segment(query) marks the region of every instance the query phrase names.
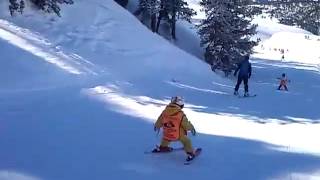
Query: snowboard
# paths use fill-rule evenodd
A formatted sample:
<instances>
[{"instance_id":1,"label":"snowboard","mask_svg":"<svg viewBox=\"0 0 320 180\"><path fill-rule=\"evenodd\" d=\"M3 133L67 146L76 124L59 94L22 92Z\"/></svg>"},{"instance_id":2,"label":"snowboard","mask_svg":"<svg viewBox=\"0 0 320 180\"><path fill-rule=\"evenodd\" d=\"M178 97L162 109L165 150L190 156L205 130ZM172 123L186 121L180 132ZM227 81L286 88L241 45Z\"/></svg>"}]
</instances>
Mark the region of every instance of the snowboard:
<instances>
[{"instance_id":1,"label":"snowboard","mask_svg":"<svg viewBox=\"0 0 320 180\"><path fill-rule=\"evenodd\" d=\"M191 160L186 160L184 163L184 165L188 165L192 164L193 161L201 154L202 150L202 148L197 148L195 151L195 157Z\"/></svg>"}]
</instances>

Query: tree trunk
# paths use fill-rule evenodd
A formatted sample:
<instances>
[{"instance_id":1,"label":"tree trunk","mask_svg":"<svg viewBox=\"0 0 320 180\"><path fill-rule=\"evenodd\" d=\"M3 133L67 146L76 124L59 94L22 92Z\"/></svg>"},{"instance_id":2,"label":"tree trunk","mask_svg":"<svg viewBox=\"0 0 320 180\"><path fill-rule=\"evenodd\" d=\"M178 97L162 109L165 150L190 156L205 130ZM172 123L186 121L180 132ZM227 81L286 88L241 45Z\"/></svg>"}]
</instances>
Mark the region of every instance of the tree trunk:
<instances>
[{"instance_id":1,"label":"tree trunk","mask_svg":"<svg viewBox=\"0 0 320 180\"><path fill-rule=\"evenodd\" d=\"M176 39L176 12L173 12L172 18L171 21L171 35L174 40Z\"/></svg>"},{"instance_id":2,"label":"tree trunk","mask_svg":"<svg viewBox=\"0 0 320 180\"><path fill-rule=\"evenodd\" d=\"M166 4L166 0L161 0L160 9L158 19L156 25L156 33L160 32L159 31L159 27L162 19L166 16L168 12L167 11Z\"/></svg>"},{"instance_id":3,"label":"tree trunk","mask_svg":"<svg viewBox=\"0 0 320 180\"><path fill-rule=\"evenodd\" d=\"M161 22L162 17L163 19L165 12L164 14L164 10L160 10L158 18L156 25L156 31L154 32L158 33L160 24Z\"/></svg>"},{"instance_id":4,"label":"tree trunk","mask_svg":"<svg viewBox=\"0 0 320 180\"><path fill-rule=\"evenodd\" d=\"M143 10L140 6L133 14L136 16L139 16L142 12Z\"/></svg>"},{"instance_id":5,"label":"tree trunk","mask_svg":"<svg viewBox=\"0 0 320 180\"><path fill-rule=\"evenodd\" d=\"M150 25L152 32L157 32L156 25L156 14L152 14L151 17L151 24Z\"/></svg>"}]
</instances>

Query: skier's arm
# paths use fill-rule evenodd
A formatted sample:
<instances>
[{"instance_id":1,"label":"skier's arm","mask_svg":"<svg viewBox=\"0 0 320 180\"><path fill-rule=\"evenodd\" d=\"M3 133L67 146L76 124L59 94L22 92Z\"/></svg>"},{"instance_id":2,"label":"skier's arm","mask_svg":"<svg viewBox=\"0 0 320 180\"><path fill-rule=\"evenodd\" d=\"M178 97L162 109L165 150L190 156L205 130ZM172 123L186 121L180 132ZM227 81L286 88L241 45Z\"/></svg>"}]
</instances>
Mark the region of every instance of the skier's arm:
<instances>
[{"instance_id":1,"label":"skier's arm","mask_svg":"<svg viewBox=\"0 0 320 180\"><path fill-rule=\"evenodd\" d=\"M240 67L240 64L237 64L237 67L234 73L234 76L236 76L238 71L239 71Z\"/></svg>"},{"instance_id":2,"label":"skier's arm","mask_svg":"<svg viewBox=\"0 0 320 180\"><path fill-rule=\"evenodd\" d=\"M249 79L251 77L252 69L251 63L249 63L249 70L248 73L249 71L248 77L249 75Z\"/></svg>"},{"instance_id":3,"label":"skier's arm","mask_svg":"<svg viewBox=\"0 0 320 180\"><path fill-rule=\"evenodd\" d=\"M158 118L155 124L154 123L154 127L155 131L161 128L162 126L162 112L161 114Z\"/></svg>"},{"instance_id":4,"label":"skier's arm","mask_svg":"<svg viewBox=\"0 0 320 180\"><path fill-rule=\"evenodd\" d=\"M186 131L191 131L194 136L196 132L194 127L192 123L188 120L186 116L184 115L181 123L181 127Z\"/></svg>"}]
</instances>

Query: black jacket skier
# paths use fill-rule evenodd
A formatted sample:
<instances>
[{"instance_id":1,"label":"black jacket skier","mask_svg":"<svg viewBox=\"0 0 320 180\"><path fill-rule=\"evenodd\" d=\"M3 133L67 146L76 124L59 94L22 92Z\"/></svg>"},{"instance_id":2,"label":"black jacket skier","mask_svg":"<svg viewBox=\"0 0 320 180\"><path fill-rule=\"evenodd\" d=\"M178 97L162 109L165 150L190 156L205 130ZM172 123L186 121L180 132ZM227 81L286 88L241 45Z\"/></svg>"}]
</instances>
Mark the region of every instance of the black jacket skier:
<instances>
[{"instance_id":1,"label":"black jacket skier","mask_svg":"<svg viewBox=\"0 0 320 180\"><path fill-rule=\"evenodd\" d=\"M252 70L251 63L249 61L249 55L245 55L247 56L244 56L244 60L240 63L239 63L237 68L234 73L234 76L236 76L238 72L239 71L237 83L234 90L235 90L234 93L236 95L238 95L238 90L240 85L242 81L244 82L244 86L245 92L244 96L249 96L248 91L248 80L251 76Z\"/></svg>"}]
</instances>

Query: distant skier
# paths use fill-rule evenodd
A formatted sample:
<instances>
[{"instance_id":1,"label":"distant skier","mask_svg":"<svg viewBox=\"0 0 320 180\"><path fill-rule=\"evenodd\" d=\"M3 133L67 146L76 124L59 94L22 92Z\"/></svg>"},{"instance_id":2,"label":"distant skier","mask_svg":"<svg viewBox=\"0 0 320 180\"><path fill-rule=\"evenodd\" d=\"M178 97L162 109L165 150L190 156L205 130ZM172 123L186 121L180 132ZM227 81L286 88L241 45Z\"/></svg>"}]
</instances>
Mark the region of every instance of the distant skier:
<instances>
[{"instance_id":1,"label":"distant skier","mask_svg":"<svg viewBox=\"0 0 320 180\"><path fill-rule=\"evenodd\" d=\"M288 80L285 73L283 73L281 77L282 78L277 78L280 80L280 84L278 88L278 90L282 90L282 88L283 86L284 90L288 91L287 84L287 83L291 81L289 80Z\"/></svg>"},{"instance_id":2,"label":"distant skier","mask_svg":"<svg viewBox=\"0 0 320 180\"><path fill-rule=\"evenodd\" d=\"M168 145L173 141L180 141L183 145L185 151L187 155L187 161L192 160L195 156L195 152L192 146L191 141L187 136L187 131L191 131L192 135L197 135L193 125L191 123L187 118L182 109L184 107L184 103L182 97L176 96L171 98L171 102L166 107L161 114L154 125L154 130L158 132L160 131L160 128L163 128L163 135L162 140L160 146L154 149L153 152L169 152L173 149Z\"/></svg>"},{"instance_id":3,"label":"distant skier","mask_svg":"<svg viewBox=\"0 0 320 180\"><path fill-rule=\"evenodd\" d=\"M245 97L249 96L248 89L248 80L251 76L252 70L251 63L249 61L249 55L245 55L244 58L244 60L240 63L239 63L237 68L234 73L234 76L236 76L238 72L239 71L237 83L234 90L234 95L238 95L239 94L238 91L239 87L243 80L244 84L244 87L245 91L244 95Z\"/></svg>"}]
</instances>

